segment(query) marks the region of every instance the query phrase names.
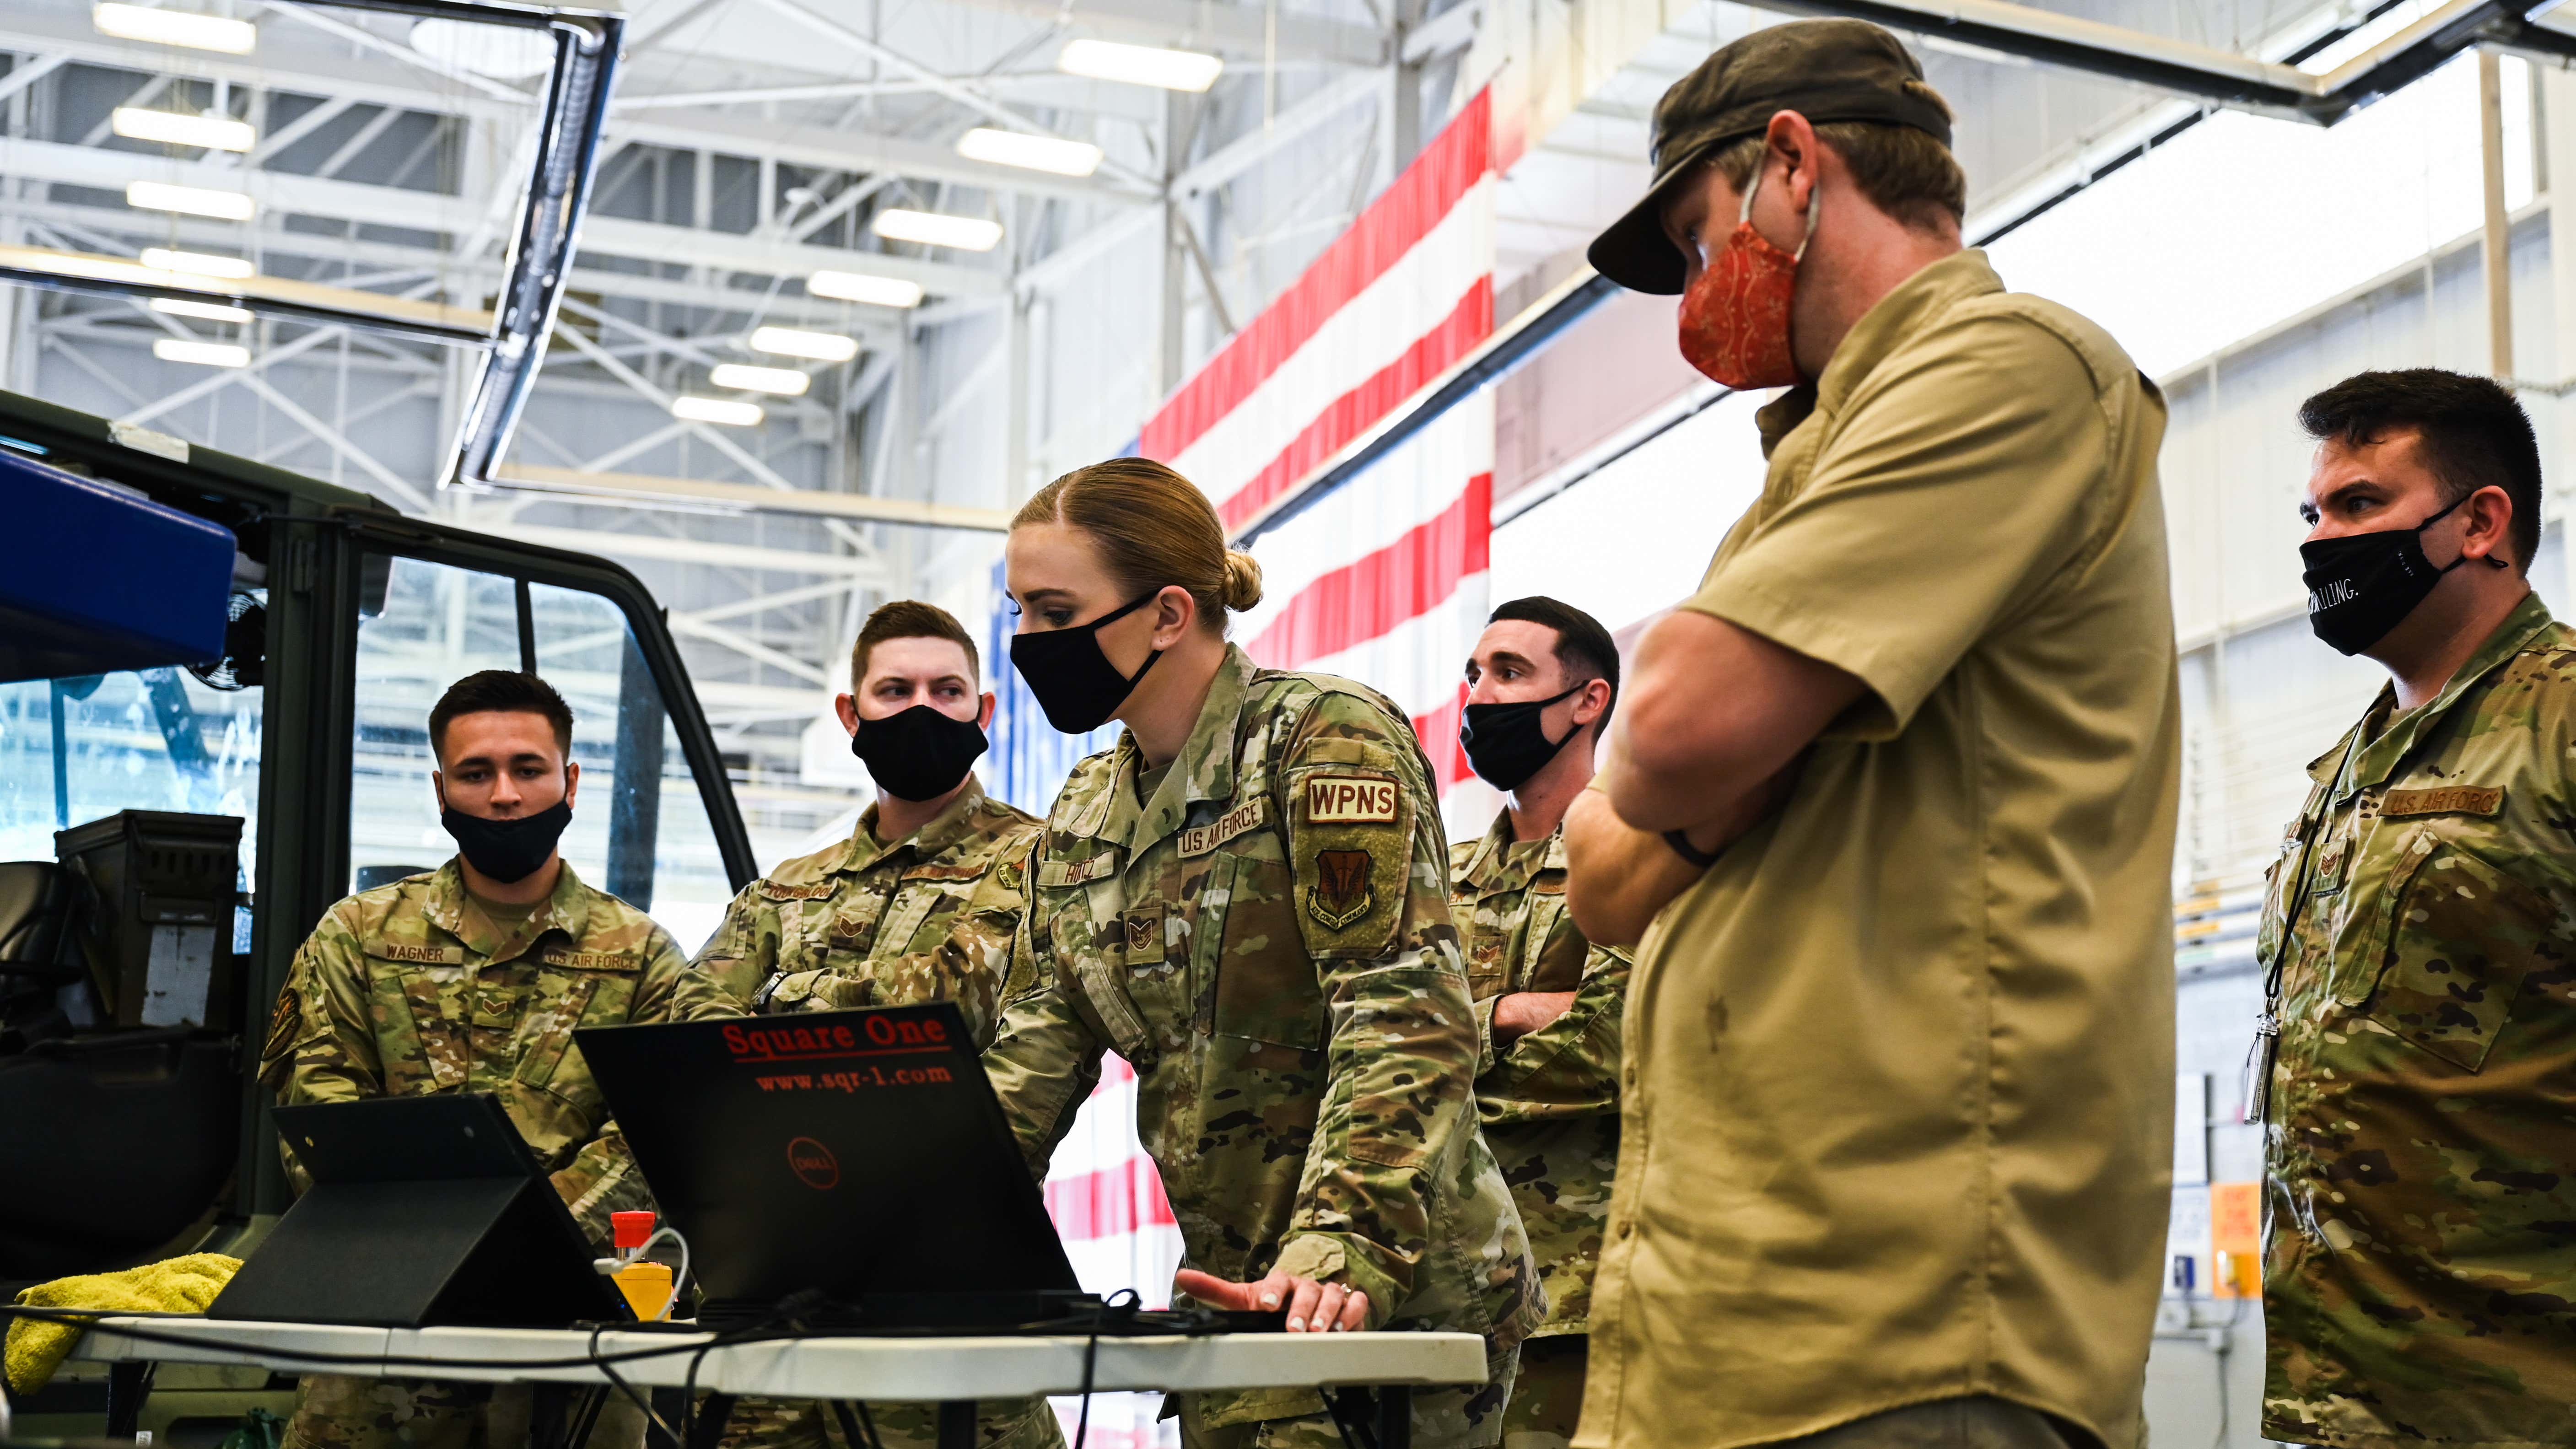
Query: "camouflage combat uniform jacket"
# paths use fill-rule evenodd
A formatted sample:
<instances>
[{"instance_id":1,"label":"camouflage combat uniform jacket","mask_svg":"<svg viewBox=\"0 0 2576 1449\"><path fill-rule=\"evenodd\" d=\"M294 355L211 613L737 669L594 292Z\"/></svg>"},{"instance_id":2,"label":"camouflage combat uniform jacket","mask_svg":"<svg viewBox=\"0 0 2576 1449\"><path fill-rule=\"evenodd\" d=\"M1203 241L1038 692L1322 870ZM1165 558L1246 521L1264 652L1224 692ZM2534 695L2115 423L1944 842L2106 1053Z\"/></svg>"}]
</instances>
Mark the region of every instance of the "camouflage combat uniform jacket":
<instances>
[{"instance_id":1,"label":"camouflage combat uniform jacket","mask_svg":"<svg viewBox=\"0 0 2576 1449\"><path fill-rule=\"evenodd\" d=\"M683 987L675 1015L684 1020L743 1013L834 1009L952 999L958 1004L979 1048L990 1043L1013 935L1026 904L1021 870L1041 822L988 795L971 778L955 802L911 835L889 844L876 839L877 806L871 804L848 841L783 864L736 895L721 926L698 956L699 977Z\"/></svg>"},{"instance_id":2,"label":"camouflage combat uniform jacket","mask_svg":"<svg viewBox=\"0 0 2576 1449\"><path fill-rule=\"evenodd\" d=\"M1587 1330L1592 1280L1603 1242L1618 1148L1622 1021L1631 963L1626 952L1591 946L1566 910L1567 860L1561 830L1542 840L1515 843L1507 810L1484 837L1451 845L1452 903L1482 1038L1490 1051L1475 1087L1485 1138L1512 1191L1545 1287L1549 1314L1532 1337L1583 1333ZM1491 1046L1493 1005L1505 993L1574 992L1574 1001L1560 1017L1498 1049Z\"/></svg>"},{"instance_id":3,"label":"camouflage combat uniform jacket","mask_svg":"<svg viewBox=\"0 0 2576 1449\"><path fill-rule=\"evenodd\" d=\"M512 934L502 936L472 904L454 859L439 869L345 898L332 907L299 950L280 996L261 1061L261 1077L283 1106L378 1097L487 1091L496 1095L582 1226L601 1245L609 1242L609 1213L654 1205L571 1034L576 1028L664 1020L688 963L668 934L644 913L581 882L567 862L552 895Z\"/></svg>"},{"instance_id":4,"label":"camouflage combat uniform jacket","mask_svg":"<svg viewBox=\"0 0 2576 1449\"><path fill-rule=\"evenodd\" d=\"M1024 910L1023 867L1041 822L987 794L971 778L955 802L911 835L890 843L877 839L878 806L870 804L848 841L782 864L738 893L681 990L674 1015L683 1021L742 1014L955 1001L979 1049L992 1039L1012 938ZM823 1449L840 1438L820 1406L805 1401L745 1398L735 1404L720 1449ZM1055 1416L1042 1398L984 1401L977 1420L978 1449L1046 1449L1063 1441ZM873 1431L887 1449L928 1449L937 1442L936 1404L875 1402L868 1405Z\"/></svg>"},{"instance_id":5,"label":"camouflage combat uniform jacket","mask_svg":"<svg viewBox=\"0 0 2576 1449\"><path fill-rule=\"evenodd\" d=\"M1184 1240L1184 1264L1229 1280L1255 1280L1274 1269L1347 1283L1369 1295L1369 1326L1484 1333L1503 1379L1544 1306L1519 1220L1471 1112L1479 1042L1447 902L1444 858L1427 762L1405 721L1381 696L1338 678L1261 670L1230 648L1183 752L1141 798L1142 758L1132 735L1078 765L1053 807L1033 865L1030 909L1018 942L1033 989L1013 999L985 1063L1034 1167L1041 1171L1113 1048L1137 1070L1139 1137L1157 1164ZM1200 1431L1321 1412L1311 1389L1188 1395L1183 1427ZM1499 1384L1491 1402L1427 1392L1417 1398L1416 1444L1491 1443L1499 1434Z\"/></svg>"},{"instance_id":6,"label":"camouflage combat uniform jacket","mask_svg":"<svg viewBox=\"0 0 2576 1449\"><path fill-rule=\"evenodd\" d=\"M2431 703L2400 716L2387 690L2346 738L2310 767L2315 784L2271 871L2257 946L2269 982L2267 1098L2266 1332L2270 1348L2263 1430L2274 1439L2373 1449L2405 1442L2494 1447L2576 1443L2576 782L2576 633L2553 621L2536 595L2527 598Z\"/></svg>"}]
</instances>

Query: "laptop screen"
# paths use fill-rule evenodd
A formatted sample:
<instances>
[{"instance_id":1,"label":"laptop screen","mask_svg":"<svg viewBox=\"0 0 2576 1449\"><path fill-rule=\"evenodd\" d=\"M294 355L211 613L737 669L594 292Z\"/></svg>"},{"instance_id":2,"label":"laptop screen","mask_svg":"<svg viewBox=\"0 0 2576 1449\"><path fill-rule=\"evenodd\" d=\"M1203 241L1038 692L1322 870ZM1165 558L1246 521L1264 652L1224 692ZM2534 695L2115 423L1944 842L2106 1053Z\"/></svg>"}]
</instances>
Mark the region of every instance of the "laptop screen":
<instances>
[{"instance_id":1,"label":"laptop screen","mask_svg":"<svg viewBox=\"0 0 2576 1449\"><path fill-rule=\"evenodd\" d=\"M1075 1291L1080 1287L955 1006L939 1004L579 1030L575 1037L665 1216L689 1241L694 1272L711 1300L766 1303L811 1288L843 1302L867 1295Z\"/></svg>"}]
</instances>

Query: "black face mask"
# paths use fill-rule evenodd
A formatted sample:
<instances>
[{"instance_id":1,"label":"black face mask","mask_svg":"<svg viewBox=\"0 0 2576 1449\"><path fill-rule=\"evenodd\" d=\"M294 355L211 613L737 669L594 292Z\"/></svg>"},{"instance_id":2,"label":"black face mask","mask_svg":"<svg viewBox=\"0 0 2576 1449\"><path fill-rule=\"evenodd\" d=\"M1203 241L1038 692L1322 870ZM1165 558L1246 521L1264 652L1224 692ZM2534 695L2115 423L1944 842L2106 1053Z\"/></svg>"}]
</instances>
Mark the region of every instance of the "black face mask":
<instances>
[{"instance_id":1,"label":"black face mask","mask_svg":"<svg viewBox=\"0 0 2576 1449\"><path fill-rule=\"evenodd\" d=\"M1061 629L1014 634L1010 647L1012 662L1054 728L1069 734L1086 733L1108 721L1163 652L1155 650L1133 675L1121 674L1104 654L1096 638L1098 629L1156 600L1159 589L1085 624Z\"/></svg>"},{"instance_id":2,"label":"black face mask","mask_svg":"<svg viewBox=\"0 0 2576 1449\"><path fill-rule=\"evenodd\" d=\"M504 820L469 815L451 808L442 809L441 825L456 840L464 859L482 874L498 882L511 883L522 880L542 866L554 854L558 840L572 818L569 800L560 800L552 806L529 815Z\"/></svg>"},{"instance_id":3,"label":"black face mask","mask_svg":"<svg viewBox=\"0 0 2576 1449\"><path fill-rule=\"evenodd\" d=\"M1458 738L1475 773L1502 791L1514 791L1546 766L1583 727L1579 724L1553 743L1545 738L1542 710L1577 693L1584 685L1578 685L1546 700L1466 705Z\"/></svg>"},{"instance_id":4,"label":"black face mask","mask_svg":"<svg viewBox=\"0 0 2576 1449\"><path fill-rule=\"evenodd\" d=\"M2310 625L2318 638L2344 655L2354 655L2376 644L2418 607L2446 573L2470 561L2467 554L2438 569L2430 563L2422 548L2421 534L2460 504L2458 499L2413 526L2311 541L2301 544ZM2496 567L2508 566L2505 560L2491 556L2487 562Z\"/></svg>"},{"instance_id":5,"label":"black face mask","mask_svg":"<svg viewBox=\"0 0 2576 1449\"><path fill-rule=\"evenodd\" d=\"M971 764L989 748L986 734L974 720L958 720L927 704L918 704L885 718L860 718L851 751L860 759L882 793L900 800L917 801L934 800L962 782Z\"/></svg>"}]
</instances>

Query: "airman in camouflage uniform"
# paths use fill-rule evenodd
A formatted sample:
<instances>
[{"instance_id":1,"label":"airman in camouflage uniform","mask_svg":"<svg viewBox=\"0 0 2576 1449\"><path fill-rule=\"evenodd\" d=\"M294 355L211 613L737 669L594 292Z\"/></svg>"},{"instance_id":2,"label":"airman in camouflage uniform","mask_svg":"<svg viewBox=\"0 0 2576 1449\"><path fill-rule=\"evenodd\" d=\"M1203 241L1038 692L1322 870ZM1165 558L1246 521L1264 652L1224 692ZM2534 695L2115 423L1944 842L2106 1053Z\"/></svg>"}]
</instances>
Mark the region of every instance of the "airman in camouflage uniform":
<instances>
[{"instance_id":1,"label":"airman in camouflage uniform","mask_svg":"<svg viewBox=\"0 0 2576 1449\"><path fill-rule=\"evenodd\" d=\"M1564 1442L1580 1413L1592 1279L1604 1238L1618 1148L1622 1021L1631 962L1626 952L1590 945L1565 909L1566 859L1561 831L1516 843L1510 813L1505 810L1484 837L1451 845L1452 903L1483 1040L1491 1044L1494 1003L1509 992L1574 993L1571 1005L1551 1022L1490 1051L1474 1089L1483 1132L1517 1204L1547 1297L1548 1315L1531 1333L1509 1411L1515 1449L1526 1432Z\"/></svg>"},{"instance_id":2,"label":"airman in camouflage uniform","mask_svg":"<svg viewBox=\"0 0 2576 1449\"><path fill-rule=\"evenodd\" d=\"M2576 635L2531 594L2423 708L2401 714L2385 689L2357 727L2309 768L2314 785L2271 870L2257 947L2269 980L2267 1101L2267 1242L2264 1285L2269 1359L2263 1429L2268 1438L2363 1449L2426 1442L2494 1448L2576 1442L2576 1121L2569 1108L2576 1022Z\"/></svg>"},{"instance_id":3,"label":"airman in camouflage uniform","mask_svg":"<svg viewBox=\"0 0 2576 1449\"><path fill-rule=\"evenodd\" d=\"M986 793L971 778L955 802L904 840L883 843L875 834L879 807L870 804L849 841L783 864L739 893L697 961L702 978L683 990L678 1013L682 1020L741 1013L745 1002L756 1013L956 1001L980 1049L991 1041L1012 939L1025 907L1022 867L1041 822Z\"/></svg>"},{"instance_id":4,"label":"airman in camouflage uniform","mask_svg":"<svg viewBox=\"0 0 2576 1449\"><path fill-rule=\"evenodd\" d=\"M979 1049L991 1042L1012 939L1025 908L1024 865L1041 822L990 796L971 777L955 801L912 835L890 843L877 839L878 807L871 803L849 841L785 863L739 893L697 961L699 972L682 989L676 1015L687 1020L755 1012L826 1010L947 1000L956 1002ZM724 1449L813 1449L840 1442L838 1422L818 1404L748 1397L736 1402L723 1439ZM1063 1442L1059 1424L1043 1398L987 1402L978 1416L978 1443L986 1449L1048 1449ZM870 1403L871 1424L885 1449L936 1444L935 1404Z\"/></svg>"},{"instance_id":5,"label":"airman in camouflage uniform","mask_svg":"<svg viewBox=\"0 0 2576 1449\"><path fill-rule=\"evenodd\" d=\"M1158 1165L1184 1241L1184 1265L1236 1282L1280 1272L1344 1284L1367 1294L1367 1326L1479 1332L1490 1344L1491 1383L1416 1395L1414 1435L1420 1449L1496 1444L1520 1342L1545 1309L1517 1212L1471 1113L1479 1041L1452 923L1430 770L1404 717L1374 691L1326 676L1258 670L1239 648L1228 648L1183 751L1162 770L1147 770L1133 735L1078 765L1053 808L1033 866L1030 911L1015 945L1014 979L1034 986L1011 1002L985 1064L1034 1168L1041 1172L1113 1049L1137 1070L1139 1136ZM1187 1394L1179 1410L1185 1442L1202 1446L1338 1446L1314 1390Z\"/></svg>"},{"instance_id":6,"label":"airman in camouflage uniform","mask_svg":"<svg viewBox=\"0 0 2576 1449\"><path fill-rule=\"evenodd\" d=\"M279 1000L260 1064L261 1080L287 1105L468 1092L495 1094L578 1221L605 1253L612 1211L653 1208L653 1201L573 1039L575 1028L665 1020L689 964L669 935L644 913L581 882L567 862L550 896L513 930L497 929L466 891L456 860L438 869L346 898L333 906L300 949ZM508 1425L526 1423L525 1386L391 1382L312 1374L304 1379L286 1443L299 1449L450 1449L500 1442ZM612 1399L591 1444L634 1442L642 1426L631 1406ZM310 1181L288 1156L299 1189Z\"/></svg>"}]
</instances>

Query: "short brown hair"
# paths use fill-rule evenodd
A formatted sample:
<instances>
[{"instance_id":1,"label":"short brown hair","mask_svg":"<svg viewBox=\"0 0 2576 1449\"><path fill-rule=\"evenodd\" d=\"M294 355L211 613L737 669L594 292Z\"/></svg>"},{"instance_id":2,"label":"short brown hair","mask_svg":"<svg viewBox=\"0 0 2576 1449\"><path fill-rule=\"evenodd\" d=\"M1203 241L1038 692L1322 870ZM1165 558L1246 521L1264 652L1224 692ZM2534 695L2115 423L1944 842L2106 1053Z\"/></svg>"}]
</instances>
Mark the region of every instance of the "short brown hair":
<instances>
[{"instance_id":1,"label":"short brown hair","mask_svg":"<svg viewBox=\"0 0 2576 1449\"><path fill-rule=\"evenodd\" d=\"M1534 623L1555 631L1558 637L1554 652L1564 678L1576 688L1597 678L1608 681L1612 697L1594 724L1596 737L1606 737L1621 679L1621 661L1614 637L1590 614L1548 596L1529 596L1505 602L1490 613L1489 622L1518 621Z\"/></svg>"},{"instance_id":2,"label":"short brown hair","mask_svg":"<svg viewBox=\"0 0 2576 1449\"><path fill-rule=\"evenodd\" d=\"M1251 609L1261 600L1261 567L1249 554L1229 548L1220 520L1202 490L1167 466L1147 458L1121 457L1080 468L1059 477L1033 495L1013 519L1012 527L1055 522L1087 533L1127 601L1171 585L1182 587L1195 598L1202 622L1222 637L1228 612Z\"/></svg>"},{"instance_id":3,"label":"short brown hair","mask_svg":"<svg viewBox=\"0 0 2576 1449\"><path fill-rule=\"evenodd\" d=\"M2298 410L2298 421L2311 438L2357 447L2379 442L2390 432L2417 430L2423 461L2441 484L2446 505L2453 505L2487 485L2501 488L2511 501L2510 537L2515 566L2527 574L2541 543L2544 492L2542 463L2531 421L2512 392L2489 378L2429 368L2360 372L2306 399Z\"/></svg>"},{"instance_id":4,"label":"short brown hair","mask_svg":"<svg viewBox=\"0 0 2576 1449\"><path fill-rule=\"evenodd\" d=\"M1884 122L1848 121L1815 125L1816 138L1844 159L1863 195L1880 211L1918 231L1937 232L1963 221L1966 195L1965 175L1950 149L1931 134L1912 126ZM1709 159L1740 195L1749 183L1767 147L1767 135L1758 132L1719 147ZM1917 88L1946 114L1949 108L1927 84L1907 82L1909 93Z\"/></svg>"},{"instance_id":5,"label":"short brown hair","mask_svg":"<svg viewBox=\"0 0 2576 1449\"><path fill-rule=\"evenodd\" d=\"M531 713L543 716L550 724L561 752L570 759L574 716L561 694L537 675L495 669L464 676L450 686L432 708L428 718L428 733L433 752L443 763L445 735L450 722L463 715L488 712Z\"/></svg>"},{"instance_id":6,"label":"short brown hair","mask_svg":"<svg viewBox=\"0 0 2576 1449\"><path fill-rule=\"evenodd\" d=\"M932 638L948 640L960 646L969 661L970 672L980 676L980 656L973 638L954 616L936 605L914 600L892 601L873 611L865 621L855 643L851 661L852 689L856 690L864 680L869 654L875 644L897 638Z\"/></svg>"}]
</instances>

